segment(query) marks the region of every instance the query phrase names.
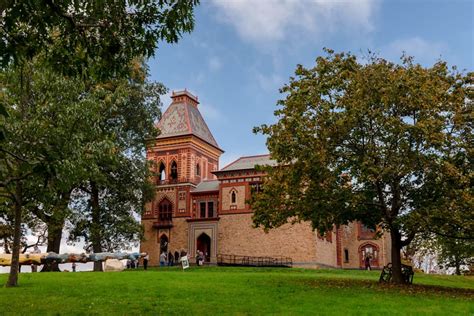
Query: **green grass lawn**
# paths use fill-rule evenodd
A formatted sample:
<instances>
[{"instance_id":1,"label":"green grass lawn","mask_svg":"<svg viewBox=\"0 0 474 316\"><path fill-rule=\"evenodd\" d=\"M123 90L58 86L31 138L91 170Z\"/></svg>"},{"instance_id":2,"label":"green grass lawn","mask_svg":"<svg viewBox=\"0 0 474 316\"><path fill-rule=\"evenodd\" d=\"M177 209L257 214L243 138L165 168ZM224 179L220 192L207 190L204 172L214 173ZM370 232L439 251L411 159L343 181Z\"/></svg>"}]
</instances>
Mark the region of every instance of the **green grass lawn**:
<instances>
[{"instance_id":1,"label":"green grass lawn","mask_svg":"<svg viewBox=\"0 0 474 316\"><path fill-rule=\"evenodd\" d=\"M241 315L274 314L297 315L301 314L378 315L390 314L401 315L433 314L446 315L474 315L474 281L473 277L451 276L436 276L415 274L415 286L403 287L378 284L379 271L316 270L273 268L228 268L218 267L192 268L184 272L178 268L127 271L116 273L79 272L75 273L25 273L20 275L20 286L16 288L0 288L0 315L11 314L131 314L196 314L203 315L224 314ZM6 281L7 274L1 274L0 281L3 285Z\"/></svg>"}]
</instances>

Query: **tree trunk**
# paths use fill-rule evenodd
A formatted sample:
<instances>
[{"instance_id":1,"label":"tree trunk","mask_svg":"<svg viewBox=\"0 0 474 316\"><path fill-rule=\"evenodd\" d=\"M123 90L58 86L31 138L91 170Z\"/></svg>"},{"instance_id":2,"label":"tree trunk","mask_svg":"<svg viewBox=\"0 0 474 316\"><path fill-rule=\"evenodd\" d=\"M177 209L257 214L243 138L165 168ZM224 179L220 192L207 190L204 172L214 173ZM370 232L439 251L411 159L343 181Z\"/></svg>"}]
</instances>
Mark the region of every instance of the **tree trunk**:
<instances>
[{"instance_id":1,"label":"tree trunk","mask_svg":"<svg viewBox=\"0 0 474 316\"><path fill-rule=\"evenodd\" d=\"M91 181L91 205L92 213L91 234L91 238L92 246L94 253L102 252L101 241L100 213L99 194L99 190L96 183L93 181ZM94 271L103 271L103 267L102 262L96 261L98 262L94 262Z\"/></svg>"},{"instance_id":2,"label":"tree trunk","mask_svg":"<svg viewBox=\"0 0 474 316\"><path fill-rule=\"evenodd\" d=\"M23 205L22 196L22 184L19 180L16 184L15 194L14 209L14 235L12 251L12 260L11 264L9 277L6 286L9 287L13 287L18 285L18 275L20 268L19 263L19 259L21 243L21 231L22 209L22 203Z\"/></svg>"},{"instance_id":3,"label":"tree trunk","mask_svg":"<svg viewBox=\"0 0 474 316\"><path fill-rule=\"evenodd\" d=\"M62 232L64 224L64 220L56 221L52 220L47 223L48 230L47 252L55 252L59 255L62 236ZM45 263L41 271L42 272L60 272L58 263L55 262Z\"/></svg>"},{"instance_id":4,"label":"tree trunk","mask_svg":"<svg viewBox=\"0 0 474 316\"><path fill-rule=\"evenodd\" d=\"M455 270L456 268L455 273L457 275L461 275L461 268L460 270L461 263L457 256L455 256Z\"/></svg>"},{"instance_id":5,"label":"tree trunk","mask_svg":"<svg viewBox=\"0 0 474 316\"><path fill-rule=\"evenodd\" d=\"M392 269L392 275L391 282L398 284L403 284L406 282L402 276L401 267L401 257L400 253L401 249L401 235L396 228L390 228L391 238L391 243L392 247L391 251Z\"/></svg>"}]
</instances>

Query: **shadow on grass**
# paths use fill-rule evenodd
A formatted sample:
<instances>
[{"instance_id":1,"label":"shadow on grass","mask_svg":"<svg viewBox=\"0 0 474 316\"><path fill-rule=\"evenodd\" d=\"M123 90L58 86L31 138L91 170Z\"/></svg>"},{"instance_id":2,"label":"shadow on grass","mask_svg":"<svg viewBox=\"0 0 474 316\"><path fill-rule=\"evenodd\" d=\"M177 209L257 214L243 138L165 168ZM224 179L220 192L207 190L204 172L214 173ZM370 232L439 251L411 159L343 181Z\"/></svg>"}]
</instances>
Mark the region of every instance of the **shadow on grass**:
<instances>
[{"instance_id":1,"label":"shadow on grass","mask_svg":"<svg viewBox=\"0 0 474 316\"><path fill-rule=\"evenodd\" d=\"M416 284L408 285L399 285L387 283L379 283L378 281L350 279L325 279L327 278L310 279L306 279L292 280L291 282L313 288L319 288L350 289L368 289L383 292L394 292L407 295L427 295L448 296L462 298L474 299L474 290L472 289L446 287L440 286Z\"/></svg>"}]
</instances>

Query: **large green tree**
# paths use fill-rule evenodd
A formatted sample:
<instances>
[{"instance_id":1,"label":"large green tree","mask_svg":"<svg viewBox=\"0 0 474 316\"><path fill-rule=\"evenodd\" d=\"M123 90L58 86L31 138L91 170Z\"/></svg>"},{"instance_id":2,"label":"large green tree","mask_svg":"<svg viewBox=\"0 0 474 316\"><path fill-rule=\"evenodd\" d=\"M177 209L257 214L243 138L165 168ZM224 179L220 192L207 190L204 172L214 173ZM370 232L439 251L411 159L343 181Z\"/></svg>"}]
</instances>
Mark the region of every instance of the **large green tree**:
<instances>
[{"instance_id":1,"label":"large green tree","mask_svg":"<svg viewBox=\"0 0 474 316\"><path fill-rule=\"evenodd\" d=\"M468 99L473 80L472 74L464 74L448 68L445 62L439 61L431 67L423 67L404 55L398 65L372 55L360 63L354 55L326 50L327 56L316 58L316 65L310 69L299 65L289 83L280 90L286 97L278 103L279 108L275 113L279 121L271 126L263 125L254 130L268 136L267 145L272 156L280 166L268 169L263 192L254 196L251 202L254 211L254 223L268 228L277 227L287 222L308 221L321 232L332 230L334 226L343 225L356 220L371 226L380 225L390 233L394 283L402 283L400 249L409 244L419 230L427 229L419 215L429 218L434 214L448 223L453 216L461 221L472 216L473 208L446 208L438 203L450 186L448 181L454 175L462 174L460 168L472 158L472 143L467 143L462 131L469 132L467 116L472 117L472 104ZM460 185L466 200L472 199L472 172ZM453 147L462 163L450 164ZM442 189L433 191L433 183L443 184ZM435 221L427 221L434 226ZM454 197L449 195L451 203Z\"/></svg>"},{"instance_id":2,"label":"large green tree","mask_svg":"<svg viewBox=\"0 0 474 316\"><path fill-rule=\"evenodd\" d=\"M24 1L8 0L0 3L0 67L8 72L15 68L24 70L36 58L40 57L45 65L53 70L65 79L80 80L79 86L84 86L84 92L77 101L81 101L83 95L90 96L92 92L100 92L96 87L108 80L120 80L129 78L130 64L136 57L151 57L160 41L176 42L184 32L190 32L194 25L193 14L194 6L198 4L196 0L182 1L169 0L149 1L134 0L114 1L28 0ZM28 87L23 84L31 81L21 79L17 81L18 87L10 90L11 94L0 103L0 158L4 162L3 171L8 169L9 175L0 182L1 193L15 205L14 222L13 263L8 283L11 287L17 284L18 259L20 246L22 214L25 202L18 197L29 196L25 191L26 181L34 187L44 183L44 178L52 178L56 170L47 166L48 159L40 149L28 144L27 140L14 151L9 151L8 132L4 126L9 124L4 117L9 117L9 111L35 106L30 101L39 101L47 104L47 100L36 100L27 93ZM115 150L114 146L106 146L111 142L104 139L98 146L90 146L89 151L101 148L106 156L109 150ZM64 202L69 194L69 190L58 190L63 198L57 198L56 202ZM32 190L28 192L41 192L38 190ZM92 125L93 129L99 125ZM49 186L42 185L42 189Z\"/></svg>"},{"instance_id":3,"label":"large green tree","mask_svg":"<svg viewBox=\"0 0 474 316\"><path fill-rule=\"evenodd\" d=\"M124 245L133 241L139 241L141 236L141 227L138 221L145 203L152 198L152 187L149 181L150 176L149 167L144 157L145 143L148 138L156 136L157 131L154 125L160 115L160 95L167 91L162 84L150 83L145 80L147 71L145 67L135 62L131 75L128 80L110 82L105 86L109 92L104 95L105 108L99 126L102 139L109 139L113 144L113 154L96 156L90 166L89 178L76 191L78 199L73 208L76 214L71 221L73 227L71 239L83 238L86 242L86 248L97 252L123 249ZM93 269L101 271L101 264L97 263Z\"/></svg>"},{"instance_id":4,"label":"large green tree","mask_svg":"<svg viewBox=\"0 0 474 316\"><path fill-rule=\"evenodd\" d=\"M194 24L193 9L198 4L198 0L80 0L8 0L0 2L0 56L1 66L7 66L12 62L17 63L29 60L40 53L45 53L46 61L59 72L70 74L83 74L100 78L117 77L127 73L127 66L135 57L152 57L160 41L177 42L183 33L192 31Z\"/></svg>"},{"instance_id":5,"label":"large green tree","mask_svg":"<svg viewBox=\"0 0 474 316\"><path fill-rule=\"evenodd\" d=\"M21 224L26 222L31 216L33 209L39 209L46 213L52 205L56 204L54 192L58 190L67 191L85 171L86 161L82 158L87 147L83 147L84 134L77 131L84 131L89 138L94 129L87 123L100 116L96 103L83 95L84 85L81 80L65 79L48 70L41 61L11 67L0 72L0 81L3 85L0 97L0 102L5 105L9 115L5 122L5 132L6 138L2 141L0 151L0 196L7 201L6 205L11 206L10 215L13 220L14 229L11 272L8 285L14 286L17 282L18 260L21 238ZM93 146L96 150L101 152L105 149L100 146Z\"/></svg>"}]
</instances>

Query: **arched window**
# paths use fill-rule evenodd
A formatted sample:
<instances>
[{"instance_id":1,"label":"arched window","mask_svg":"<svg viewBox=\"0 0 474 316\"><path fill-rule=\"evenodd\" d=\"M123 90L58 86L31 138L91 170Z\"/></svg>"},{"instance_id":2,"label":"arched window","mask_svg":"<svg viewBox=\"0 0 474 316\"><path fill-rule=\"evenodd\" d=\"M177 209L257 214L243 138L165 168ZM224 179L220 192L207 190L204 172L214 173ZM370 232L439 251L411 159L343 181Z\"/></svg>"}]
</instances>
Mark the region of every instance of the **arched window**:
<instances>
[{"instance_id":1,"label":"arched window","mask_svg":"<svg viewBox=\"0 0 474 316\"><path fill-rule=\"evenodd\" d=\"M159 180L162 181L166 180L166 176L165 165L162 161L159 166Z\"/></svg>"},{"instance_id":2,"label":"arched window","mask_svg":"<svg viewBox=\"0 0 474 316\"><path fill-rule=\"evenodd\" d=\"M196 175L199 176L200 176L200 166L198 162L196 165Z\"/></svg>"},{"instance_id":3,"label":"arched window","mask_svg":"<svg viewBox=\"0 0 474 316\"><path fill-rule=\"evenodd\" d=\"M172 206L171 202L167 199L165 198L159 203L158 208L158 218L160 222L172 221Z\"/></svg>"},{"instance_id":4,"label":"arched window","mask_svg":"<svg viewBox=\"0 0 474 316\"><path fill-rule=\"evenodd\" d=\"M231 203L236 203L236 193L237 192L233 191L231 193Z\"/></svg>"},{"instance_id":5,"label":"arched window","mask_svg":"<svg viewBox=\"0 0 474 316\"><path fill-rule=\"evenodd\" d=\"M174 161L172 161L171 166L170 178L173 180L177 180L178 178L178 172L177 163Z\"/></svg>"}]
</instances>

